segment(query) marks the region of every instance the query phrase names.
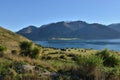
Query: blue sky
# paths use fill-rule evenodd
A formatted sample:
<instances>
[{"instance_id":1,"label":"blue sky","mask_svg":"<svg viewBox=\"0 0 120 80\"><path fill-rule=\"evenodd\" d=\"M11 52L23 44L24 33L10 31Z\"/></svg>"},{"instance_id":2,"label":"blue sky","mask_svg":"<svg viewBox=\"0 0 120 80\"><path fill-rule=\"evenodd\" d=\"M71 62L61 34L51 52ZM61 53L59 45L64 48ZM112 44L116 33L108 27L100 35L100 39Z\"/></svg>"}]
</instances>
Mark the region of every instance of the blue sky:
<instances>
[{"instance_id":1,"label":"blue sky","mask_svg":"<svg viewBox=\"0 0 120 80\"><path fill-rule=\"evenodd\" d=\"M21 29L30 25L34 25L39 27L40 25L47 24L52 22L65 21L70 21L81 20L85 21L89 23L96 23L96 22L104 24L116 23L120 23L120 0L0 0L0 26L4 26L3 27L13 31L17 31Z\"/></svg>"}]
</instances>

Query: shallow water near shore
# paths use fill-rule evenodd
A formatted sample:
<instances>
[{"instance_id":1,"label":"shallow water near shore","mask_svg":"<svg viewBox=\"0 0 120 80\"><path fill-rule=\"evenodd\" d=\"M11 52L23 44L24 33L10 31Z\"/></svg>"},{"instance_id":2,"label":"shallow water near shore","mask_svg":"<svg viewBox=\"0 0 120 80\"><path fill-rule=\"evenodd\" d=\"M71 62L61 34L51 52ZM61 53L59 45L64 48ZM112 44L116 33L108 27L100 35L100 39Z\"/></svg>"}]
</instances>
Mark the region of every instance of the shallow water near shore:
<instances>
[{"instance_id":1,"label":"shallow water near shore","mask_svg":"<svg viewBox=\"0 0 120 80\"><path fill-rule=\"evenodd\" d=\"M61 48L84 48L91 49L100 50L106 48L110 49L111 50L120 51L120 39L103 39L99 40L56 40L42 41L34 41L34 42L43 46L46 47Z\"/></svg>"}]
</instances>

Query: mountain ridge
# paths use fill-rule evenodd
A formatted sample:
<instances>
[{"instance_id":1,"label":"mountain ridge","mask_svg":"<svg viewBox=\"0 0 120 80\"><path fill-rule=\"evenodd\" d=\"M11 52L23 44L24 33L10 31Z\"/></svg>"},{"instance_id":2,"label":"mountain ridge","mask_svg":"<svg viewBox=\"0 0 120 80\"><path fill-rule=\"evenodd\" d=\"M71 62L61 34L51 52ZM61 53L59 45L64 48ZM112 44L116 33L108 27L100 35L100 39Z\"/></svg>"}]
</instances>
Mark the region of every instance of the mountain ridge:
<instances>
[{"instance_id":1,"label":"mountain ridge","mask_svg":"<svg viewBox=\"0 0 120 80\"><path fill-rule=\"evenodd\" d=\"M91 24L84 21L73 21L69 22L61 21L62 22L50 23L52 24L43 25L40 27L34 27L37 29L32 29L30 32L29 29L30 27L25 28L17 32L17 33L22 35L32 40L52 40L52 38L72 38L87 39L109 39L120 38L120 32L116 29L113 28L109 25L105 25L97 23L91 23ZM25 33L27 32L29 31L29 33Z\"/></svg>"}]
</instances>

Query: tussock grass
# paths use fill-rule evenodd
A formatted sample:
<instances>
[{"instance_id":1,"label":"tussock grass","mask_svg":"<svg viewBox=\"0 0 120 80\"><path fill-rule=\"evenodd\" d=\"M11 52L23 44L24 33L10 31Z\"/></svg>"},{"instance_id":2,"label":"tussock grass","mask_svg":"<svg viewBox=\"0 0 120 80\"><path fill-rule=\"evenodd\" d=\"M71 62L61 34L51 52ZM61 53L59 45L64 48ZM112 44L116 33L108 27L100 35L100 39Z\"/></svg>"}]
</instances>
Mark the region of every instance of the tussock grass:
<instances>
[{"instance_id":1,"label":"tussock grass","mask_svg":"<svg viewBox=\"0 0 120 80\"><path fill-rule=\"evenodd\" d=\"M8 54L10 55L6 54L5 53L4 58L10 60L14 62L25 62L31 65L40 65L42 67L49 69L51 71L57 71L52 67L51 63L50 65L47 61L42 61L38 59L31 59L30 57L26 57L24 56L23 58L23 56Z\"/></svg>"}]
</instances>

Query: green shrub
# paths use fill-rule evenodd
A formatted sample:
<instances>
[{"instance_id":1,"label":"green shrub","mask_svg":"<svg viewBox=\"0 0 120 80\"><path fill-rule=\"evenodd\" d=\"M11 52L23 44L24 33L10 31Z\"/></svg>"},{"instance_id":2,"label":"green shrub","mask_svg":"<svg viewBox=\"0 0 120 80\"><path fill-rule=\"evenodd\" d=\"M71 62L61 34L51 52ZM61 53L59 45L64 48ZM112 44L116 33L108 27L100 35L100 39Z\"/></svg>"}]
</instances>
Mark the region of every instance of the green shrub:
<instances>
[{"instance_id":1,"label":"green shrub","mask_svg":"<svg viewBox=\"0 0 120 80\"><path fill-rule=\"evenodd\" d=\"M114 68L112 67L105 67L104 70L104 75L105 73L104 77L105 75L105 80L120 80L120 66L115 67Z\"/></svg>"},{"instance_id":2,"label":"green shrub","mask_svg":"<svg viewBox=\"0 0 120 80\"><path fill-rule=\"evenodd\" d=\"M19 43L21 44L19 45L21 50L19 51L21 52L20 55L25 56L29 56L32 50L32 43L30 42L24 41Z\"/></svg>"},{"instance_id":3,"label":"green shrub","mask_svg":"<svg viewBox=\"0 0 120 80\"><path fill-rule=\"evenodd\" d=\"M58 74L60 74L59 78L56 80L103 80L101 78L101 74L102 74L101 70L103 67L103 60L99 57L95 55L81 55L77 57L76 56L76 61L77 65L71 66L71 67L67 65L65 67L65 65L61 67L58 71Z\"/></svg>"},{"instance_id":4,"label":"green shrub","mask_svg":"<svg viewBox=\"0 0 120 80\"><path fill-rule=\"evenodd\" d=\"M115 66L120 64L120 60L117 55L118 54L114 54L116 53L109 51L110 50L106 49L104 50L103 50L95 54L104 60L103 65L107 67L115 67Z\"/></svg>"},{"instance_id":5,"label":"green shrub","mask_svg":"<svg viewBox=\"0 0 120 80\"><path fill-rule=\"evenodd\" d=\"M88 67L92 66L93 67L97 67L102 66L103 62L103 60L99 57L95 55L86 55L88 56L84 55L80 55L77 59L77 64L81 67Z\"/></svg>"},{"instance_id":6,"label":"green shrub","mask_svg":"<svg viewBox=\"0 0 120 80\"><path fill-rule=\"evenodd\" d=\"M1 58L4 54L4 53L7 49L7 48L1 45L0 46L0 56Z\"/></svg>"},{"instance_id":7,"label":"green shrub","mask_svg":"<svg viewBox=\"0 0 120 80\"><path fill-rule=\"evenodd\" d=\"M40 48L36 47L32 50L31 58L36 58L36 60L39 56Z\"/></svg>"},{"instance_id":8,"label":"green shrub","mask_svg":"<svg viewBox=\"0 0 120 80\"><path fill-rule=\"evenodd\" d=\"M79 67L79 69L75 71L75 73L77 76L81 76L82 79L86 80L90 79L91 80L95 80L96 76L97 78L102 76L98 74L101 73L100 70L102 68L103 64L103 60L99 57L95 55L82 55L78 57L77 62L77 63Z\"/></svg>"},{"instance_id":9,"label":"green shrub","mask_svg":"<svg viewBox=\"0 0 120 80\"><path fill-rule=\"evenodd\" d=\"M21 50L28 50L32 48L32 42L24 41L22 42L20 42L20 46Z\"/></svg>"},{"instance_id":10,"label":"green shrub","mask_svg":"<svg viewBox=\"0 0 120 80\"><path fill-rule=\"evenodd\" d=\"M5 62L0 62L0 79L6 78L4 77L9 74L9 68L10 62L8 61L3 61Z\"/></svg>"},{"instance_id":11,"label":"green shrub","mask_svg":"<svg viewBox=\"0 0 120 80\"><path fill-rule=\"evenodd\" d=\"M20 43L20 50L21 48L20 53L21 51L20 55L25 56L27 56L31 58L38 58L39 56L40 48L38 47L33 47L33 44L30 42L24 41Z\"/></svg>"}]
</instances>

